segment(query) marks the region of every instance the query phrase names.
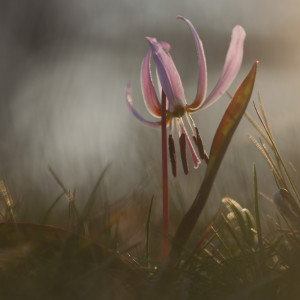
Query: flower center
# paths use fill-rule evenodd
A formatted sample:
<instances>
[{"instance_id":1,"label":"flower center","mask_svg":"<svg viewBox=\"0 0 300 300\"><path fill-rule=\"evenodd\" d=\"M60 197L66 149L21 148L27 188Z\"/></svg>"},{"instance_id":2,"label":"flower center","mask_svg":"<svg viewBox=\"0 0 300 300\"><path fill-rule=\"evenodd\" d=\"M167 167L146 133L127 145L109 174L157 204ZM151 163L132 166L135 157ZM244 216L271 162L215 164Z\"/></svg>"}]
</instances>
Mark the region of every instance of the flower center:
<instances>
[{"instance_id":1,"label":"flower center","mask_svg":"<svg viewBox=\"0 0 300 300\"><path fill-rule=\"evenodd\" d=\"M186 107L180 106L176 106L178 107L174 107L174 111L169 113L171 114L170 115L173 117L180 118L184 116L186 112Z\"/></svg>"}]
</instances>

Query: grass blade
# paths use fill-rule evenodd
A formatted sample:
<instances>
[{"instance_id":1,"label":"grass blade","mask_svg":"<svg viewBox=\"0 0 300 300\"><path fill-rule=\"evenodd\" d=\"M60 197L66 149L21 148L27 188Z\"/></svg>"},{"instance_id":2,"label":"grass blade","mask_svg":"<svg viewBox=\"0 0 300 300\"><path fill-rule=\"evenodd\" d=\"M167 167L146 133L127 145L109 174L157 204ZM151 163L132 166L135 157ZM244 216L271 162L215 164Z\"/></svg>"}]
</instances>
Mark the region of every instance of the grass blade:
<instances>
[{"instance_id":1,"label":"grass blade","mask_svg":"<svg viewBox=\"0 0 300 300\"><path fill-rule=\"evenodd\" d=\"M272 144L272 147L277 160L278 160L279 164L281 164L284 169L286 175L290 183L294 193L298 200L299 202L300 200L300 196L295 184L289 173L281 156L278 150L274 140L272 137L271 133L269 131L267 126L264 121L255 104L254 103L254 107L257 114L261 123L263 126Z\"/></svg>"},{"instance_id":2,"label":"grass blade","mask_svg":"<svg viewBox=\"0 0 300 300\"><path fill-rule=\"evenodd\" d=\"M246 117L252 125L257 131L269 146L270 147L272 147L272 145L268 138L260 127L257 123L251 116L249 113L245 112L245 115Z\"/></svg>"},{"instance_id":3,"label":"grass blade","mask_svg":"<svg viewBox=\"0 0 300 300\"><path fill-rule=\"evenodd\" d=\"M63 197L65 193L64 192L62 193L56 198L47 211L42 219L41 224L46 224L50 215L54 208L62 197Z\"/></svg>"},{"instance_id":4,"label":"grass blade","mask_svg":"<svg viewBox=\"0 0 300 300\"><path fill-rule=\"evenodd\" d=\"M90 214L91 210L92 210L96 200L96 198L95 196L98 188L104 177L106 172L110 166L111 165L107 165L100 175L96 183L93 188L91 193L86 203L80 218L80 223L83 224L87 219Z\"/></svg>"},{"instance_id":5,"label":"grass blade","mask_svg":"<svg viewBox=\"0 0 300 300\"><path fill-rule=\"evenodd\" d=\"M149 208L147 217L146 226L146 242L145 240L146 260L148 266L149 264L149 244L150 222L152 209L153 201L153 197L152 197Z\"/></svg>"},{"instance_id":6,"label":"grass blade","mask_svg":"<svg viewBox=\"0 0 300 300\"><path fill-rule=\"evenodd\" d=\"M259 254L260 265L263 270L264 256L264 252L262 235L260 218L258 202L258 189L257 180L256 167L254 163L253 168L253 172L254 190L254 194L255 214L255 220L257 233L259 249L260 255Z\"/></svg>"},{"instance_id":7,"label":"grass blade","mask_svg":"<svg viewBox=\"0 0 300 300\"><path fill-rule=\"evenodd\" d=\"M249 138L254 145L255 145L266 161L270 168L272 172L276 183L279 188L283 185L284 185L284 180L282 177L280 172L277 168L277 167L273 161L273 160L270 159L270 155L267 155L265 148L263 148L253 136L249 135Z\"/></svg>"}]
</instances>

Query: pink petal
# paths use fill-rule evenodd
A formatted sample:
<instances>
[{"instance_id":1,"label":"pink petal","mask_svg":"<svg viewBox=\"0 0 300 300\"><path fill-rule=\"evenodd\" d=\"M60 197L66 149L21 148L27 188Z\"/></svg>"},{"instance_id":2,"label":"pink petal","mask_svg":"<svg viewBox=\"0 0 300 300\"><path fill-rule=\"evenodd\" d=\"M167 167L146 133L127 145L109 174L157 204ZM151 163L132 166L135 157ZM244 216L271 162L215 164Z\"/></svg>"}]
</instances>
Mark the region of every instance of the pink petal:
<instances>
[{"instance_id":1,"label":"pink petal","mask_svg":"<svg viewBox=\"0 0 300 300\"><path fill-rule=\"evenodd\" d=\"M201 162L196 153L193 146L185 129L182 125L181 128L181 129L185 136L186 141L189 149L190 154L191 154L194 166L194 168L198 168L198 167Z\"/></svg>"},{"instance_id":2,"label":"pink petal","mask_svg":"<svg viewBox=\"0 0 300 300\"><path fill-rule=\"evenodd\" d=\"M160 42L159 42L163 48L169 52L171 48L170 44L166 42L162 41ZM158 74L157 69L156 67L156 74L158 86L160 95L162 94L162 89ZM166 99L166 108L168 111L169 104L167 96Z\"/></svg>"},{"instance_id":3,"label":"pink petal","mask_svg":"<svg viewBox=\"0 0 300 300\"><path fill-rule=\"evenodd\" d=\"M201 109L206 107L210 105L220 98L221 95L227 90L237 74L240 68L242 62L243 52L243 47L244 41L246 34L244 30L241 26L238 25L234 27L232 32L232 36L229 48L227 54L224 67L220 78L216 85L210 94L201 105Z\"/></svg>"},{"instance_id":4,"label":"pink petal","mask_svg":"<svg viewBox=\"0 0 300 300\"><path fill-rule=\"evenodd\" d=\"M150 64L151 50L149 50L146 55L142 63L141 70L141 75L140 75L142 91L146 107L151 114L156 117L160 117L161 115L161 111L160 104L157 97L155 89L153 85L150 68Z\"/></svg>"},{"instance_id":5,"label":"pink petal","mask_svg":"<svg viewBox=\"0 0 300 300\"><path fill-rule=\"evenodd\" d=\"M159 42L162 47L169 52L171 48L169 43L162 41L160 42Z\"/></svg>"},{"instance_id":6,"label":"pink petal","mask_svg":"<svg viewBox=\"0 0 300 300\"><path fill-rule=\"evenodd\" d=\"M162 89L161 84L159 78L158 72L157 71L157 67L156 70L156 74L158 89L159 95L162 95ZM169 108L169 102L167 96L166 98L166 108L167 112Z\"/></svg>"},{"instance_id":7,"label":"pink petal","mask_svg":"<svg viewBox=\"0 0 300 300\"><path fill-rule=\"evenodd\" d=\"M162 89L158 74L157 69L156 67L156 75L158 87L159 96L160 95L162 94ZM166 42L162 42L164 41L160 42L161 45L165 50L170 51L170 45ZM166 96L166 110L168 110L169 106L168 98Z\"/></svg>"},{"instance_id":8,"label":"pink petal","mask_svg":"<svg viewBox=\"0 0 300 300\"><path fill-rule=\"evenodd\" d=\"M134 108L132 103L131 92L131 88L130 84L128 84L125 91L126 93L126 103L129 110L138 120L144 124L154 128L161 126L160 122L153 122L145 120Z\"/></svg>"},{"instance_id":9,"label":"pink petal","mask_svg":"<svg viewBox=\"0 0 300 300\"><path fill-rule=\"evenodd\" d=\"M181 16L177 16L177 20L178 19L185 21L189 27L192 33L194 38L197 51L198 59L198 78L197 93L195 98L192 104L188 106L190 108L195 110L199 108L204 98L205 98L207 86L207 76L206 61L202 43L194 27L191 22L187 19Z\"/></svg>"},{"instance_id":10,"label":"pink petal","mask_svg":"<svg viewBox=\"0 0 300 300\"><path fill-rule=\"evenodd\" d=\"M146 37L149 43L152 50L152 54L157 67L158 74L162 88L164 91L169 102L170 107L170 111L174 111L177 107L185 107L186 105L183 86L178 72L172 59L170 55L155 38Z\"/></svg>"}]
</instances>

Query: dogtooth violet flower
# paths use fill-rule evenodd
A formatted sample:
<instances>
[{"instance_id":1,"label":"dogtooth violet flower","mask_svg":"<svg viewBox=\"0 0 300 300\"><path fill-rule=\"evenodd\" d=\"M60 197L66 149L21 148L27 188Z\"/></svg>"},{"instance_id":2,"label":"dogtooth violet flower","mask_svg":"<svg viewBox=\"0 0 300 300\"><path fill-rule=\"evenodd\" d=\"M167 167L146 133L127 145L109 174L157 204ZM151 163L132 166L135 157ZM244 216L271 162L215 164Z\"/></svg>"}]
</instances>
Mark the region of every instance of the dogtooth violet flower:
<instances>
[{"instance_id":1,"label":"dogtooth violet flower","mask_svg":"<svg viewBox=\"0 0 300 300\"><path fill-rule=\"evenodd\" d=\"M158 42L156 38L152 37L145 37L151 46L142 62L140 79L143 96L146 106L150 114L157 118L161 118L161 104L153 84L150 67L150 61L152 56L156 66L156 72L159 92L166 94L166 119L167 125L170 125L169 146L169 150L173 175L176 176L176 159L175 146L173 136L175 123L179 138L180 149L184 172L188 174L188 169L186 157L186 145L191 155L194 167L197 168L201 159L208 161L208 157L204 150L203 144L196 126L190 114L209 106L221 97L229 87L234 79L240 68L243 55L243 48L244 40L246 35L244 29L238 25L233 28L230 45L226 57L222 73L216 85L206 98L207 78L206 61L202 43L194 27L190 21L182 16L178 16L177 18L184 21L188 26L192 33L196 45L198 60L198 73L197 90L195 98L191 104L187 104L180 76L172 59L169 53L170 49L170 45L165 42ZM126 103L131 113L140 121L144 124L153 127L161 127L161 120L154 122L144 119L133 107L131 95L131 87L129 83L126 88ZM195 145L198 150L197 154L186 130L183 117L185 117L189 129Z\"/></svg>"}]
</instances>

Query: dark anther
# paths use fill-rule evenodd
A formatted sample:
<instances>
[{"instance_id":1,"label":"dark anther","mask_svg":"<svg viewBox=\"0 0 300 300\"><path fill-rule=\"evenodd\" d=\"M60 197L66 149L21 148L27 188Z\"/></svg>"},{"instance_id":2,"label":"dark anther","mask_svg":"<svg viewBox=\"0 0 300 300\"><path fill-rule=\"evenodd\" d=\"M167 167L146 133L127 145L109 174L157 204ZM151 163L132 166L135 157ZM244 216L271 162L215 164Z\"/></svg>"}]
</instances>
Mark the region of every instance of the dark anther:
<instances>
[{"instance_id":1,"label":"dark anther","mask_svg":"<svg viewBox=\"0 0 300 300\"><path fill-rule=\"evenodd\" d=\"M209 158L206 152L205 153L203 142L199 134L198 128L196 126L195 129L197 137L193 136L193 139L197 147L199 154L200 158L206 162L207 164L209 160Z\"/></svg>"},{"instance_id":2,"label":"dark anther","mask_svg":"<svg viewBox=\"0 0 300 300\"><path fill-rule=\"evenodd\" d=\"M180 146L180 150L182 163L184 171L184 172L187 176L189 170L188 168L186 152L186 142L184 133L182 133L179 140Z\"/></svg>"},{"instance_id":3,"label":"dark anther","mask_svg":"<svg viewBox=\"0 0 300 300\"><path fill-rule=\"evenodd\" d=\"M177 174L176 154L175 145L174 140L172 135L170 134L168 139L169 147L169 152L170 158L172 169L172 173L175 178Z\"/></svg>"}]
</instances>

